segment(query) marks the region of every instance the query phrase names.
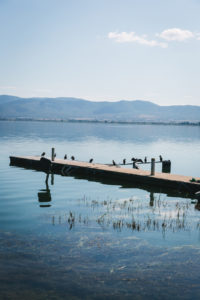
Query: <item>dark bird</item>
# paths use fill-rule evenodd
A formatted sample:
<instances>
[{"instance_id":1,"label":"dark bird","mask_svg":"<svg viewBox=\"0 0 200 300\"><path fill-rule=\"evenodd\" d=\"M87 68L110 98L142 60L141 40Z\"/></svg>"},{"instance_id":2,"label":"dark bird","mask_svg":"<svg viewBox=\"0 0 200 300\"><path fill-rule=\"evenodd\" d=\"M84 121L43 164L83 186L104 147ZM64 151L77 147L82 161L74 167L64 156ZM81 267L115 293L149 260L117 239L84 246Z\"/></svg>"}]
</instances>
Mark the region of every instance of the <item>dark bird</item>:
<instances>
[{"instance_id":1,"label":"dark bird","mask_svg":"<svg viewBox=\"0 0 200 300\"><path fill-rule=\"evenodd\" d=\"M112 161L113 165L116 165L115 161L113 159Z\"/></svg>"},{"instance_id":2,"label":"dark bird","mask_svg":"<svg viewBox=\"0 0 200 300\"><path fill-rule=\"evenodd\" d=\"M127 164L126 163L126 159L123 159L123 165Z\"/></svg>"},{"instance_id":3,"label":"dark bird","mask_svg":"<svg viewBox=\"0 0 200 300\"><path fill-rule=\"evenodd\" d=\"M145 155L144 162L147 163L147 157Z\"/></svg>"},{"instance_id":4,"label":"dark bird","mask_svg":"<svg viewBox=\"0 0 200 300\"><path fill-rule=\"evenodd\" d=\"M137 160L137 159L133 157L132 159L131 157L131 161L136 162Z\"/></svg>"},{"instance_id":5,"label":"dark bird","mask_svg":"<svg viewBox=\"0 0 200 300\"><path fill-rule=\"evenodd\" d=\"M45 152L44 151L41 155L41 157L44 157L45 156Z\"/></svg>"},{"instance_id":6,"label":"dark bird","mask_svg":"<svg viewBox=\"0 0 200 300\"><path fill-rule=\"evenodd\" d=\"M54 153L54 159L56 157L56 153Z\"/></svg>"},{"instance_id":7,"label":"dark bird","mask_svg":"<svg viewBox=\"0 0 200 300\"><path fill-rule=\"evenodd\" d=\"M137 159L137 162L139 162L143 163L143 160L141 159Z\"/></svg>"},{"instance_id":8,"label":"dark bird","mask_svg":"<svg viewBox=\"0 0 200 300\"><path fill-rule=\"evenodd\" d=\"M67 158L67 155L65 153L64 160L68 159Z\"/></svg>"},{"instance_id":9,"label":"dark bird","mask_svg":"<svg viewBox=\"0 0 200 300\"><path fill-rule=\"evenodd\" d=\"M161 163L163 160L163 159L161 155L159 155L160 161Z\"/></svg>"},{"instance_id":10,"label":"dark bird","mask_svg":"<svg viewBox=\"0 0 200 300\"><path fill-rule=\"evenodd\" d=\"M89 163L92 163L93 161L93 159L91 159L90 158Z\"/></svg>"},{"instance_id":11,"label":"dark bird","mask_svg":"<svg viewBox=\"0 0 200 300\"><path fill-rule=\"evenodd\" d=\"M75 157L73 156L71 156L71 160L75 160Z\"/></svg>"}]
</instances>

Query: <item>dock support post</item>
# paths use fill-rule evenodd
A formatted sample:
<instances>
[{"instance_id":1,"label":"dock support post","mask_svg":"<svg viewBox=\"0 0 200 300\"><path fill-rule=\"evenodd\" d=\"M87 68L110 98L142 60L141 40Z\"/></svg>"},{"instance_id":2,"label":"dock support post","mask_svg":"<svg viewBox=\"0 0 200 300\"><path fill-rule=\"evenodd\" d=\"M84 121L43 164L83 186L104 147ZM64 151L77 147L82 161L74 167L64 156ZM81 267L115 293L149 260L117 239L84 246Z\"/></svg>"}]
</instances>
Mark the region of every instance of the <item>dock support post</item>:
<instances>
[{"instance_id":1,"label":"dock support post","mask_svg":"<svg viewBox=\"0 0 200 300\"><path fill-rule=\"evenodd\" d=\"M151 175L155 175L155 158L152 158L151 161Z\"/></svg>"},{"instance_id":2,"label":"dock support post","mask_svg":"<svg viewBox=\"0 0 200 300\"><path fill-rule=\"evenodd\" d=\"M51 185L54 185L54 175L55 174L51 173Z\"/></svg>"},{"instance_id":3,"label":"dock support post","mask_svg":"<svg viewBox=\"0 0 200 300\"><path fill-rule=\"evenodd\" d=\"M150 204L149 202L150 206L152 206L154 205L154 192L150 192Z\"/></svg>"},{"instance_id":4,"label":"dock support post","mask_svg":"<svg viewBox=\"0 0 200 300\"><path fill-rule=\"evenodd\" d=\"M54 161L55 155L55 148L52 148L51 155L51 160Z\"/></svg>"}]
</instances>

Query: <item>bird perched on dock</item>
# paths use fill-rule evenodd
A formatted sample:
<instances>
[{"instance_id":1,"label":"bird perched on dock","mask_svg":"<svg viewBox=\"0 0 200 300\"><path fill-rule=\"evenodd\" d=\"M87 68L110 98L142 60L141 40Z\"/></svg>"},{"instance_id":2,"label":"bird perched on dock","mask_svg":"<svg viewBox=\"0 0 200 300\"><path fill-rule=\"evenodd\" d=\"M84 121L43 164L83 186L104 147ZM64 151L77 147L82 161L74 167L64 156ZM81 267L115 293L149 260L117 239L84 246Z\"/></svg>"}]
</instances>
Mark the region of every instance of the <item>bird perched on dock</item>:
<instances>
[{"instance_id":1,"label":"bird perched on dock","mask_svg":"<svg viewBox=\"0 0 200 300\"><path fill-rule=\"evenodd\" d=\"M133 157L132 159L131 157L131 161L136 162L137 160L137 159Z\"/></svg>"},{"instance_id":2,"label":"bird perched on dock","mask_svg":"<svg viewBox=\"0 0 200 300\"><path fill-rule=\"evenodd\" d=\"M71 160L75 160L75 157L73 156L71 156Z\"/></svg>"},{"instance_id":3,"label":"bird perched on dock","mask_svg":"<svg viewBox=\"0 0 200 300\"><path fill-rule=\"evenodd\" d=\"M112 164L115 165L116 165L116 163L113 159L112 161Z\"/></svg>"},{"instance_id":4,"label":"bird perched on dock","mask_svg":"<svg viewBox=\"0 0 200 300\"><path fill-rule=\"evenodd\" d=\"M93 161L93 159L91 159L90 158L89 163L92 163Z\"/></svg>"},{"instance_id":5,"label":"bird perched on dock","mask_svg":"<svg viewBox=\"0 0 200 300\"><path fill-rule=\"evenodd\" d=\"M160 161L161 163L163 160L163 159L161 155L159 155Z\"/></svg>"},{"instance_id":6,"label":"bird perched on dock","mask_svg":"<svg viewBox=\"0 0 200 300\"><path fill-rule=\"evenodd\" d=\"M41 157L44 157L46 153L44 151L41 155Z\"/></svg>"},{"instance_id":7,"label":"bird perched on dock","mask_svg":"<svg viewBox=\"0 0 200 300\"><path fill-rule=\"evenodd\" d=\"M147 157L145 155L144 162L147 163Z\"/></svg>"},{"instance_id":8,"label":"bird perched on dock","mask_svg":"<svg viewBox=\"0 0 200 300\"><path fill-rule=\"evenodd\" d=\"M126 163L126 159L123 159L123 165L127 164Z\"/></svg>"},{"instance_id":9,"label":"bird perched on dock","mask_svg":"<svg viewBox=\"0 0 200 300\"><path fill-rule=\"evenodd\" d=\"M135 161L143 163L143 160L142 159L138 159Z\"/></svg>"},{"instance_id":10,"label":"bird perched on dock","mask_svg":"<svg viewBox=\"0 0 200 300\"><path fill-rule=\"evenodd\" d=\"M64 160L68 159L67 158L67 155L65 153Z\"/></svg>"},{"instance_id":11,"label":"bird perched on dock","mask_svg":"<svg viewBox=\"0 0 200 300\"><path fill-rule=\"evenodd\" d=\"M54 159L56 157L56 153L54 153Z\"/></svg>"}]
</instances>

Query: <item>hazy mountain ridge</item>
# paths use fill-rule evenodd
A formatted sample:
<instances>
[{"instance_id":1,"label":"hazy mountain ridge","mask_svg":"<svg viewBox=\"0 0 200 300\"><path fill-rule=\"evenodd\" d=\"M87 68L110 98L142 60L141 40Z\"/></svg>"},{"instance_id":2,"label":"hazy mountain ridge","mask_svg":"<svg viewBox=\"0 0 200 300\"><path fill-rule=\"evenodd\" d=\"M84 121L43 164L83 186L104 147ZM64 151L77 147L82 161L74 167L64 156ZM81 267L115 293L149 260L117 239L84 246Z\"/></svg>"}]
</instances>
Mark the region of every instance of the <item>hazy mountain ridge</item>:
<instances>
[{"instance_id":1,"label":"hazy mountain ridge","mask_svg":"<svg viewBox=\"0 0 200 300\"><path fill-rule=\"evenodd\" d=\"M99 120L122 121L137 121L174 122L188 121L199 122L200 120L200 106L185 105L183 106L160 106L151 102L139 100L131 101L122 100L117 102L110 102L106 101L102 102L94 102L77 98L66 98L62 97L58 98L23 98L6 95L0 95L0 118L29 118L36 119L40 118L45 119L94 119Z\"/></svg>"}]
</instances>

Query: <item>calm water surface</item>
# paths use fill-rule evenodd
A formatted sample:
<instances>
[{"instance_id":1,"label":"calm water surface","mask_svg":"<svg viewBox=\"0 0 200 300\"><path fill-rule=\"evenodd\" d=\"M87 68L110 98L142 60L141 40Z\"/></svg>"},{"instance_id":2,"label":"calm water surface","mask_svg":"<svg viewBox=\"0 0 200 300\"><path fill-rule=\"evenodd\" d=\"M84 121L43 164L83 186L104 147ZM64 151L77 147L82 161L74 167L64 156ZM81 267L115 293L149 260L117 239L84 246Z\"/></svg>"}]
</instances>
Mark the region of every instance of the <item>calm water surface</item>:
<instances>
[{"instance_id":1,"label":"calm water surface","mask_svg":"<svg viewBox=\"0 0 200 300\"><path fill-rule=\"evenodd\" d=\"M73 155L79 160L88 161L91 157L96 162L109 163L113 160L120 163L125 157L129 162L132 157L148 158L161 156L172 161L172 173L187 175L194 177L200 177L200 127L134 125L25 122L0 122L0 276L1 284L0 295L1 299L150 299L199 299L200 291L200 212L194 199L188 198L187 194L182 194L156 189L123 186L106 182L98 182L54 175L46 186L44 173L9 166L9 155L39 155L44 151L49 155L52 146L56 148L57 157L63 158L66 153L69 157ZM156 165L158 172L160 167Z\"/></svg>"}]
</instances>

